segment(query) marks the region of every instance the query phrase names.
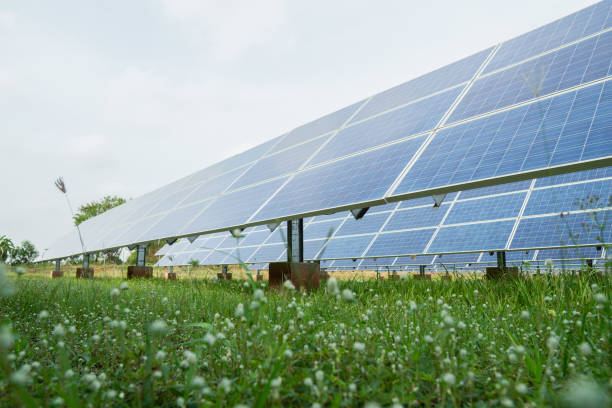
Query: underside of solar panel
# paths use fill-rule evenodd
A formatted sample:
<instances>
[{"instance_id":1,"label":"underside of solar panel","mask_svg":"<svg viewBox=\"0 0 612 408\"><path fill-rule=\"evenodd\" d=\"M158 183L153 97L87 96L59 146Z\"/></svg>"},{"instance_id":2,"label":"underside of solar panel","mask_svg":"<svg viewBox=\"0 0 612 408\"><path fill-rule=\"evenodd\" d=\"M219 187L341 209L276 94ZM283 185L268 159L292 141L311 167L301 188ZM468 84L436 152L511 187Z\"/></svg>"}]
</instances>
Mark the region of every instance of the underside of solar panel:
<instances>
[{"instance_id":1,"label":"underside of solar panel","mask_svg":"<svg viewBox=\"0 0 612 408\"><path fill-rule=\"evenodd\" d=\"M414 264L482 265L494 261L490 253L507 250L510 262L539 262L545 259L603 258L606 244L612 242L612 55L612 1L604 1L351 105L135 199L80 224L85 251L75 230L48 247L45 261L165 239L175 243L160 250L160 265L182 265L195 258L202 264L229 264L243 261L253 265L284 259L286 232L281 224L272 233L268 227L290 219L304 218L304 258L340 268L404 266ZM348 210L359 210L366 215L357 220ZM242 231L238 239L227 231Z\"/></svg>"}]
</instances>

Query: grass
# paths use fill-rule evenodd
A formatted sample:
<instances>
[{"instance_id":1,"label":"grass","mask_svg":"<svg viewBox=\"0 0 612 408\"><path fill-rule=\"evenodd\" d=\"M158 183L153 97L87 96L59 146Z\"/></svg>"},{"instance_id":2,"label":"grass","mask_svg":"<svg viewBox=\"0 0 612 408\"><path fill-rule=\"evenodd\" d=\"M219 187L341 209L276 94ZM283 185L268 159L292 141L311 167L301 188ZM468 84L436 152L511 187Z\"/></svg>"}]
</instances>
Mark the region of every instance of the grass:
<instances>
[{"instance_id":1,"label":"grass","mask_svg":"<svg viewBox=\"0 0 612 408\"><path fill-rule=\"evenodd\" d=\"M33 275L4 278L0 286L14 285L14 292L0 299L0 406L238 406L398 406L554 406L578 400L581 407L586 408L589 402L608 404L612 387L610 276L585 273L579 276L536 276L526 279L493 282L480 279L422 281L413 279L330 281L326 287L309 293L287 289L272 291L249 280L225 281L198 279L167 282L157 279L128 281L127 288L119 289L125 281L119 278L98 278L94 280L56 279Z\"/></svg>"}]
</instances>

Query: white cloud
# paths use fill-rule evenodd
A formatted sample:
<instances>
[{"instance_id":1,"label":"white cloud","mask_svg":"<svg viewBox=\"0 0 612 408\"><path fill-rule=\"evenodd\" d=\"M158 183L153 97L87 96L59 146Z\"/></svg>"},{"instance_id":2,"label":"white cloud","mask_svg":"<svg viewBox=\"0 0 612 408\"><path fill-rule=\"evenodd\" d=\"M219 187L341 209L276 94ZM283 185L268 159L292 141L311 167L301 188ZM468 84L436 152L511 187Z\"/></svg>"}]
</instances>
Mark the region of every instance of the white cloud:
<instances>
[{"instance_id":1,"label":"white cloud","mask_svg":"<svg viewBox=\"0 0 612 408\"><path fill-rule=\"evenodd\" d=\"M202 39L211 45L216 57L225 60L232 60L240 56L252 46L263 43L274 38L280 27L287 21L287 13L286 6L283 0L237 0L215 1L183 0L163 0L164 9L171 18L180 20L191 33L197 41Z\"/></svg>"},{"instance_id":2,"label":"white cloud","mask_svg":"<svg viewBox=\"0 0 612 408\"><path fill-rule=\"evenodd\" d=\"M13 13L6 11L0 11L0 32L6 31L4 32L6 32L10 31L14 29L16 25L16 15Z\"/></svg>"}]
</instances>

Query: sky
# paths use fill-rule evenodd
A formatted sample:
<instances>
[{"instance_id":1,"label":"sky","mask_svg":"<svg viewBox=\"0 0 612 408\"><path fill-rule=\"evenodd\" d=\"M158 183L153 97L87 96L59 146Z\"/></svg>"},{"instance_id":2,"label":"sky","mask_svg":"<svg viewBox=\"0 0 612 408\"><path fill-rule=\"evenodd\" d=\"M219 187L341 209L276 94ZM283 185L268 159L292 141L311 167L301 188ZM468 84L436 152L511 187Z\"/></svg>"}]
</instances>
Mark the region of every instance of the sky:
<instances>
[{"instance_id":1,"label":"sky","mask_svg":"<svg viewBox=\"0 0 612 408\"><path fill-rule=\"evenodd\" d=\"M207 0L55 1L0 0L0 232L18 243L30 239L41 251L73 227L65 199L53 185L54 178L63 176L74 208L107 195L136 197L345 106L586 7L594 1L566 0L359 1Z\"/></svg>"}]
</instances>

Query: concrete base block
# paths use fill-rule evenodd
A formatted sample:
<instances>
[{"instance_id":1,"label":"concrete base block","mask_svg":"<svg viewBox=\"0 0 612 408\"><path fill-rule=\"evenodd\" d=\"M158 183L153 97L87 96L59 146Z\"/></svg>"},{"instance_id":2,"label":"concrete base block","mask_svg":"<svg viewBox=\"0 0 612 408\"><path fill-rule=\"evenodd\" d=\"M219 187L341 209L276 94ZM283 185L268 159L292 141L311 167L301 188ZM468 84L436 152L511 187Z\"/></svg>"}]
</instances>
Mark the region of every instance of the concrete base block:
<instances>
[{"instance_id":1,"label":"concrete base block","mask_svg":"<svg viewBox=\"0 0 612 408\"><path fill-rule=\"evenodd\" d=\"M430 280L432 279L432 275L430 274L426 274L422 275L419 274L415 275L414 276L415 279Z\"/></svg>"},{"instance_id":2,"label":"concrete base block","mask_svg":"<svg viewBox=\"0 0 612 408\"><path fill-rule=\"evenodd\" d=\"M508 267L504 268L494 267L487 267L486 270L486 276L485 274L486 279L516 279L520 277L519 268L517 267Z\"/></svg>"},{"instance_id":3,"label":"concrete base block","mask_svg":"<svg viewBox=\"0 0 612 408\"><path fill-rule=\"evenodd\" d=\"M172 272L167 272L165 275L165 280L176 280L176 277L177 279L176 273Z\"/></svg>"},{"instance_id":4,"label":"concrete base block","mask_svg":"<svg viewBox=\"0 0 612 408\"><path fill-rule=\"evenodd\" d=\"M393 275L389 275L389 280L399 280L400 278L401 277L397 274L391 274Z\"/></svg>"},{"instance_id":5,"label":"concrete base block","mask_svg":"<svg viewBox=\"0 0 612 408\"><path fill-rule=\"evenodd\" d=\"M92 268L86 268L88 269L81 268L77 268L76 271L76 277L77 279L84 278L93 278L94 276L94 269Z\"/></svg>"},{"instance_id":6,"label":"concrete base block","mask_svg":"<svg viewBox=\"0 0 612 408\"><path fill-rule=\"evenodd\" d=\"M140 278L152 278L153 276L153 267L149 266L137 266L131 265L133 266L128 266L127 273L127 279Z\"/></svg>"},{"instance_id":7,"label":"concrete base block","mask_svg":"<svg viewBox=\"0 0 612 408\"><path fill-rule=\"evenodd\" d=\"M217 273L217 276L218 280L232 280L232 273L227 273L225 274L221 273Z\"/></svg>"},{"instance_id":8,"label":"concrete base block","mask_svg":"<svg viewBox=\"0 0 612 408\"><path fill-rule=\"evenodd\" d=\"M64 275L63 271L55 271L55 270L50 273L50 278L60 278L64 276Z\"/></svg>"},{"instance_id":9,"label":"concrete base block","mask_svg":"<svg viewBox=\"0 0 612 408\"><path fill-rule=\"evenodd\" d=\"M294 286L298 290L302 288L307 289L314 289L318 288L323 277L320 272L320 267L318 263L301 263L279 262L269 263L269 287L279 287L287 280L291 280Z\"/></svg>"},{"instance_id":10,"label":"concrete base block","mask_svg":"<svg viewBox=\"0 0 612 408\"><path fill-rule=\"evenodd\" d=\"M256 281L263 281L264 279L263 280L263 275L259 274L260 275L256 275Z\"/></svg>"}]
</instances>

